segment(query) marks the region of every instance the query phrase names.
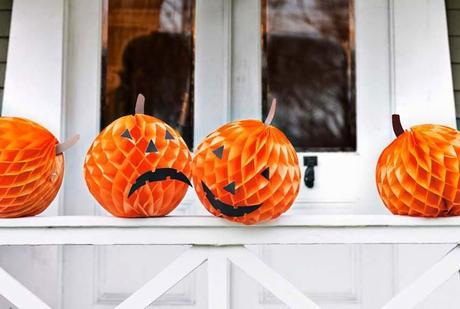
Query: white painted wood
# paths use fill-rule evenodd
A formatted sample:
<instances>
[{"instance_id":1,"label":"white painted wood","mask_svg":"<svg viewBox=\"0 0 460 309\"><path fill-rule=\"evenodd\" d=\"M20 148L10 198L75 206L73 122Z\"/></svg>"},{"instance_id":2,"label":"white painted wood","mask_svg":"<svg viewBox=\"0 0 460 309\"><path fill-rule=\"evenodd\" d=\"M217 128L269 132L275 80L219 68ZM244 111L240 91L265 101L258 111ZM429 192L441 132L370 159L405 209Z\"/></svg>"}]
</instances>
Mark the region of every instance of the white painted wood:
<instances>
[{"instance_id":1,"label":"white painted wood","mask_svg":"<svg viewBox=\"0 0 460 309\"><path fill-rule=\"evenodd\" d=\"M83 175L82 168L86 153L94 139L100 131L100 110L102 27L102 0L81 0L77 1L67 1L68 6L64 30L65 47L63 64L64 68L64 97L65 117L64 121L66 137L77 131L81 137L79 142L66 155L66 176L61 191L63 195L63 209L65 215L87 215L102 214L102 211L97 212L97 203L88 191ZM99 297L96 279L101 267L97 266L98 254L106 248L89 248L74 246L76 247L63 247L63 262L65 266L62 275L62 295L61 308L92 308L96 306ZM81 207L76 205L86 205ZM120 281L117 277L116 281Z\"/></svg>"},{"instance_id":2,"label":"white painted wood","mask_svg":"<svg viewBox=\"0 0 460 309\"><path fill-rule=\"evenodd\" d=\"M387 245L342 245L336 244L326 246L322 245L294 246L264 246L262 250L258 250L259 246L249 248L268 265L275 270L321 307L330 308L341 308L348 309L358 305L366 308L367 303L366 296L376 299L375 287L380 287L382 282L391 282L391 263L386 256ZM267 290L263 288L263 292L258 295L258 302L262 305L283 306L281 302ZM373 272L363 269L362 265L367 262L367 256L378 264L376 257L379 251L383 253L379 258L385 262ZM386 300L390 297L391 293L382 299ZM379 277L379 284L374 280ZM366 289L361 288L366 284ZM265 252L269 250L269 255ZM372 291L370 294L366 290ZM284 261L287 265L283 266ZM383 271L386 267L387 272ZM367 276L371 277L370 281Z\"/></svg>"},{"instance_id":3,"label":"white painted wood","mask_svg":"<svg viewBox=\"0 0 460 309\"><path fill-rule=\"evenodd\" d=\"M13 5L8 53L8 64L6 73L2 115L23 117L31 119L39 123L48 129L62 142L64 136L63 132L62 117L63 111L62 102L63 92L62 88L63 72L63 37L65 6L65 0L39 0L35 1L15 0ZM11 247L4 247L0 252L2 267L16 277L52 307L59 307L60 289L61 255L60 248L52 247L17 248ZM58 194L54 201L42 215L56 215L61 214L60 199L62 195ZM9 306L0 301L0 308Z\"/></svg>"},{"instance_id":4,"label":"white painted wood","mask_svg":"<svg viewBox=\"0 0 460 309\"><path fill-rule=\"evenodd\" d=\"M262 76L261 24L261 1L233 0L231 9L232 18L231 27L231 85L231 111L229 117L232 120L243 119L247 118L252 119L264 119L261 116Z\"/></svg>"},{"instance_id":5,"label":"white painted wood","mask_svg":"<svg viewBox=\"0 0 460 309\"><path fill-rule=\"evenodd\" d=\"M17 116L32 119L48 128L54 135L60 138L62 129L61 123L62 77L63 32L62 34L64 11L64 0L40 0L31 2L26 0L16 0L13 4L9 46L8 51L8 66L5 79L5 85L2 115L7 116Z\"/></svg>"},{"instance_id":6,"label":"white painted wood","mask_svg":"<svg viewBox=\"0 0 460 309\"><path fill-rule=\"evenodd\" d=\"M243 230L255 230L272 228L279 229L287 227L302 227L315 228L319 227L352 228L368 227L371 229L377 227L404 227L416 230L420 227L435 228L456 227L460 226L460 217L428 218L422 218L405 216L383 215L285 215L275 220L267 222L249 226L231 222L210 215L200 216L184 216L171 216L152 218L128 219L106 216L41 216L18 218L13 218L5 220L0 220L0 229L11 228L37 228L41 227L46 228L82 228L86 227L91 228L106 228L110 227L125 228L140 228L144 227L161 228L181 227L212 228L237 228Z\"/></svg>"},{"instance_id":7,"label":"white painted wood","mask_svg":"<svg viewBox=\"0 0 460 309\"><path fill-rule=\"evenodd\" d=\"M450 227L437 228L433 227L419 228L403 227L399 228L377 227L373 228L367 227L359 227L346 229L342 228L327 228L313 227L309 228L285 227L277 229L269 228L254 229L250 231L236 227L224 229L220 228L157 228L145 227L117 228L109 227L85 228L26 228L4 229L0 230L0 245L125 245L129 244L152 245L187 245L191 244L204 245L234 245L238 244L259 245L271 244L282 245L325 244L454 244L460 242L460 235L452 235L458 232L458 228ZM171 235L171 233L180 233L184 235ZM214 233L206 237L205 233ZM385 237L382 233L386 233Z\"/></svg>"},{"instance_id":8,"label":"white painted wood","mask_svg":"<svg viewBox=\"0 0 460 309\"><path fill-rule=\"evenodd\" d=\"M459 271L460 267L460 247L457 246L449 252L438 262L434 265L420 277L388 302L383 308L384 309L414 308L419 303L429 295L438 287L447 280L455 273Z\"/></svg>"},{"instance_id":9,"label":"white painted wood","mask_svg":"<svg viewBox=\"0 0 460 309\"><path fill-rule=\"evenodd\" d=\"M50 307L41 300L10 275L4 269L0 268L0 294L20 309L26 309L30 308L39 309L50 309Z\"/></svg>"},{"instance_id":10,"label":"white painted wood","mask_svg":"<svg viewBox=\"0 0 460 309\"><path fill-rule=\"evenodd\" d=\"M230 309L230 287L229 266L227 257L224 253L220 248L209 248L209 254L207 262L208 270L208 308Z\"/></svg>"},{"instance_id":11,"label":"white painted wood","mask_svg":"<svg viewBox=\"0 0 460 309\"><path fill-rule=\"evenodd\" d=\"M457 244L426 244L422 245L410 244L405 245L398 245L396 252L399 258L395 260L394 266L398 276L395 276L393 291L379 304L379 308L383 307L389 300L410 285L424 273L445 256ZM460 280L455 274L416 306L417 309L429 309L433 308L456 309L460 303L460 294L456 293L460 288Z\"/></svg>"},{"instance_id":12,"label":"white painted wood","mask_svg":"<svg viewBox=\"0 0 460 309\"><path fill-rule=\"evenodd\" d=\"M228 269L227 258L245 272L263 285L281 300L293 308L318 308L314 303L249 251L241 246L247 244L317 244L348 243L371 244L394 243L394 244L419 243L456 244L460 243L460 218L425 219L391 216L343 216L286 216L284 220L253 226L236 225L213 217L169 217L143 220L139 219L125 220L107 217L39 217L5 220L0 221L0 245L86 244L90 245L125 244L169 244L218 245L218 247L194 247L183 254L158 275L130 297L118 308L143 308L159 297L205 261L209 260L208 281L210 288L209 303L212 307L224 308L228 301ZM460 248L457 247L392 301L384 308L410 308L420 301L460 268ZM8 289L4 290L0 279L0 292L8 296ZM189 234L188 241L180 235ZM218 237L208 237L214 234Z\"/></svg>"},{"instance_id":13,"label":"white painted wood","mask_svg":"<svg viewBox=\"0 0 460 309\"><path fill-rule=\"evenodd\" d=\"M228 120L230 108L230 91L231 39L230 29L231 25L231 1L221 0L196 0L195 17L195 87L194 92L195 96L194 107L194 145L196 147L204 137Z\"/></svg>"},{"instance_id":14,"label":"white painted wood","mask_svg":"<svg viewBox=\"0 0 460 309\"><path fill-rule=\"evenodd\" d=\"M229 223L215 217L169 217L153 219L134 219L126 220L108 217L58 217L54 218L40 217L5 220L0 221L0 245L41 245L64 244L99 245L123 245L130 244L153 245L220 245L304 244L460 244L460 218L432 219L434 220L388 216L371 216L351 215L335 216L325 215L323 216L287 216L275 222L253 226L247 226Z\"/></svg>"},{"instance_id":15,"label":"white painted wood","mask_svg":"<svg viewBox=\"0 0 460 309\"><path fill-rule=\"evenodd\" d=\"M68 1L65 32L64 69L64 100L65 114L64 123L66 139L76 133L80 134L80 141L66 153L66 162L65 179L62 190L63 196L63 209L65 215L89 215L96 214L95 209L97 203L88 191L83 175L82 167L88 150L92 142L100 131L100 106L101 72L102 22L102 0L82 0L78 1ZM85 205L85 207L79 207L75 205Z\"/></svg>"},{"instance_id":16,"label":"white painted wood","mask_svg":"<svg viewBox=\"0 0 460 309\"><path fill-rule=\"evenodd\" d=\"M275 220L267 222L249 226L231 222L210 215L200 216L180 216L171 216L152 218L128 219L106 216L41 216L18 218L13 218L5 220L0 220L0 229L11 228L105 228L113 227L118 228L140 228L144 227L161 228L181 227L200 228L235 228L243 230L256 230L272 228L277 229L281 229L287 227L302 227L315 228L319 227L354 228L368 227L371 229L377 227L403 227L416 230L420 227L431 228L460 227L460 217L428 218L422 218L405 216L383 215L285 215Z\"/></svg>"},{"instance_id":17,"label":"white painted wood","mask_svg":"<svg viewBox=\"0 0 460 309\"><path fill-rule=\"evenodd\" d=\"M319 309L317 305L285 279L269 267L248 250L242 247L231 247L226 249L229 260L261 284L277 297L291 308L298 309Z\"/></svg>"},{"instance_id":18,"label":"white painted wood","mask_svg":"<svg viewBox=\"0 0 460 309\"><path fill-rule=\"evenodd\" d=\"M8 66L5 78L5 85L2 112L2 116L14 116L27 118L37 122L44 126L54 134L59 140L63 141L62 110L62 89L63 67L62 68L64 13L64 0L43 0L35 1L19 0L14 2L13 6L8 53ZM59 195L44 213L54 215L62 213L58 207Z\"/></svg>"},{"instance_id":19,"label":"white painted wood","mask_svg":"<svg viewBox=\"0 0 460 309\"><path fill-rule=\"evenodd\" d=\"M192 247L186 251L173 262L159 273L158 275L148 282L118 306L115 308L120 309L140 309L146 307L166 292L178 282L206 261L208 251L206 248Z\"/></svg>"},{"instance_id":20,"label":"white painted wood","mask_svg":"<svg viewBox=\"0 0 460 309\"><path fill-rule=\"evenodd\" d=\"M448 40L445 0L392 0L393 5L394 37L393 63L394 67L395 90L395 111L400 113L405 127L422 123L438 123L455 127L455 112Z\"/></svg>"}]
</instances>

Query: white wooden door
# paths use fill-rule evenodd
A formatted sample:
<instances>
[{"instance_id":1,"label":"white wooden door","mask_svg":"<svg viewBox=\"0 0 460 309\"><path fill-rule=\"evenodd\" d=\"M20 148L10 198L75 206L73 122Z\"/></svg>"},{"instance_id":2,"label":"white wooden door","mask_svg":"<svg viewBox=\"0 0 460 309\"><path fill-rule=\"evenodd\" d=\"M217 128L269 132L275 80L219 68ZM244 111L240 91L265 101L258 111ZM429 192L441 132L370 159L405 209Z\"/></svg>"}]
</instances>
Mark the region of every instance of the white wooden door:
<instances>
[{"instance_id":1,"label":"white wooden door","mask_svg":"<svg viewBox=\"0 0 460 309\"><path fill-rule=\"evenodd\" d=\"M355 0L356 41L356 80L357 150L350 152L313 153L318 156L315 186L310 190L303 185L298 200L288 213L385 213L374 186L374 166L379 152L392 138L389 119L392 112L400 112L406 127L419 122L454 124L454 107L451 88L444 5L443 0ZM3 113L39 117L62 137L78 132L82 135L80 143L66 155L66 178L60 202L60 214L104 214L89 194L82 178L82 166L86 150L99 131L100 97L102 0L39 0L32 7L28 1L14 0L12 29ZM261 1L196 0L195 31L195 144L218 126L230 120L249 117L262 118L262 90ZM387 300L406 280L417 273L427 262L409 247L335 245L307 247L253 247L266 261L325 308L376 308ZM150 247L77 247L63 248L61 269L59 251L34 249L29 256L39 256L34 250L41 250L48 259L39 261L43 269L51 269L55 283L41 286L37 283L38 273L28 268L10 267L26 284L40 286L34 289L52 304L64 308L111 308L155 274L184 248ZM206 289L201 269L152 305L156 308L206 308ZM232 272L232 308L283 307L271 295L234 268ZM204 213L193 192L189 192L176 214ZM3 251L2 261L13 264L22 253L20 248L15 251ZM28 39L26 34L31 28L35 38L52 34L48 45ZM31 66L32 61L40 62L45 55L49 66L39 67ZM25 76L29 84L33 93L23 92ZM436 249L427 260L429 264L440 250ZM32 106L28 100L32 94L37 104ZM30 54L30 44L39 48ZM435 305L443 295L430 301ZM62 112L61 122L56 120ZM304 153L299 153L300 163ZM458 288L454 281L450 286Z\"/></svg>"}]
</instances>

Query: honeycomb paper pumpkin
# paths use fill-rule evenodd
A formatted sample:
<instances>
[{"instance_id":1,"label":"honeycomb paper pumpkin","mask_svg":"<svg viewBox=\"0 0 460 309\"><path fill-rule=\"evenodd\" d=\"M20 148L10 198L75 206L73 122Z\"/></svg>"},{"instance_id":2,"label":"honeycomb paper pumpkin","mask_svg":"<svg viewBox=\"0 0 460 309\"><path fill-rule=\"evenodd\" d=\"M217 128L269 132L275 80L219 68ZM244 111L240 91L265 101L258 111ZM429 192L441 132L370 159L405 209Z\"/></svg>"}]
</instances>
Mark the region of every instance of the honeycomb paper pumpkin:
<instances>
[{"instance_id":1,"label":"honeycomb paper pumpkin","mask_svg":"<svg viewBox=\"0 0 460 309\"><path fill-rule=\"evenodd\" d=\"M78 139L78 134L63 144L59 144L57 139L46 129L33 121L21 118L7 117L0 117L0 217L7 218L33 216L43 212L51 203L57 194L62 182L64 171L64 160L63 151L73 145Z\"/></svg>"},{"instance_id":2,"label":"honeycomb paper pumpkin","mask_svg":"<svg viewBox=\"0 0 460 309\"><path fill-rule=\"evenodd\" d=\"M459 169L460 141L460 133L456 130L445 126L428 124L415 126L408 130L404 131L397 115L393 115L393 127L397 137L382 153L378 161L376 171L376 179L378 191L386 207L394 214L427 217L439 217L460 215L460 192L459 185L460 173Z\"/></svg>"},{"instance_id":3,"label":"honeycomb paper pumpkin","mask_svg":"<svg viewBox=\"0 0 460 309\"><path fill-rule=\"evenodd\" d=\"M244 120L232 122L224 125L206 137L197 148L192 165L192 171L194 187L200 200L207 210L214 215L222 217L228 220L248 224L252 224L276 218L289 209L293 203L299 191L300 179L300 171L296 151L284 134L276 128L270 125L276 105L275 100L265 123L257 120Z\"/></svg>"},{"instance_id":4,"label":"honeycomb paper pumpkin","mask_svg":"<svg viewBox=\"0 0 460 309\"><path fill-rule=\"evenodd\" d=\"M84 165L84 175L89 190L98 202L108 211L115 216L122 217L144 217L165 216L176 208L185 195L190 183L189 179L191 175L191 154L181 136L171 127L157 118L143 114L144 98L140 94L136 106L136 114L122 117L114 121L102 131L89 148Z\"/></svg>"}]
</instances>

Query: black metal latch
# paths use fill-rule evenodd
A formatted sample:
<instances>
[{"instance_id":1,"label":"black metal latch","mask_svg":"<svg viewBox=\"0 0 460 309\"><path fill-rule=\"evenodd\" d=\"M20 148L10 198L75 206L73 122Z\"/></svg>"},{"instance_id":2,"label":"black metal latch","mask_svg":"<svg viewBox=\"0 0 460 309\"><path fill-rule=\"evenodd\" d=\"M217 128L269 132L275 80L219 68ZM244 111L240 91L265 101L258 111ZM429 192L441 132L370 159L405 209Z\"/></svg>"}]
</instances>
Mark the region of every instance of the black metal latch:
<instances>
[{"instance_id":1,"label":"black metal latch","mask_svg":"<svg viewBox=\"0 0 460 309\"><path fill-rule=\"evenodd\" d=\"M304 181L305 185L309 188L313 188L315 179L315 173L314 168L318 163L317 156L305 156L303 157L304 161L304 166L306 166L306 168L304 176Z\"/></svg>"}]
</instances>

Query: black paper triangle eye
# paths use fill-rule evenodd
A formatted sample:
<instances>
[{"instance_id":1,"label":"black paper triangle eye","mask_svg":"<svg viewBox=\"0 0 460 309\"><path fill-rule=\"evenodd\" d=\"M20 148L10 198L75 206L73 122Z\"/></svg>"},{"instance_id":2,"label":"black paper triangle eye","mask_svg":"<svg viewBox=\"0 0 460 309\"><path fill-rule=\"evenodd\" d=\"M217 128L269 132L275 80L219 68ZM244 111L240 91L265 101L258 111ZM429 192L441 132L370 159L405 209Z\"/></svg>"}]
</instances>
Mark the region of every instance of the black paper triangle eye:
<instances>
[{"instance_id":1,"label":"black paper triangle eye","mask_svg":"<svg viewBox=\"0 0 460 309\"><path fill-rule=\"evenodd\" d=\"M224 146L220 146L220 147L214 150L213 151L214 154L220 159L222 159L223 155Z\"/></svg>"},{"instance_id":2,"label":"black paper triangle eye","mask_svg":"<svg viewBox=\"0 0 460 309\"><path fill-rule=\"evenodd\" d=\"M121 135L121 137L128 138L126 139L132 140L132 137L128 129L126 129Z\"/></svg>"},{"instance_id":3,"label":"black paper triangle eye","mask_svg":"<svg viewBox=\"0 0 460 309\"><path fill-rule=\"evenodd\" d=\"M151 139L147 147L146 152L147 153L157 153L158 151L158 150L155 145L153 141Z\"/></svg>"},{"instance_id":4,"label":"black paper triangle eye","mask_svg":"<svg viewBox=\"0 0 460 309\"><path fill-rule=\"evenodd\" d=\"M235 193L235 182L233 182L227 185L228 186L223 187L224 190L234 195Z\"/></svg>"},{"instance_id":5,"label":"black paper triangle eye","mask_svg":"<svg viewBox=\"0 0 460 309\"><path fill-rule=\"evenodd\" d=\"M170 140L174 139L173 135L167 130L166 131L165 136L165 140Z\"/></svg>"},{"instance_id":6,"label":"black paper triangle eye","mask_svg":"<svg viewBox=\"0 0 460 309\"><path fill-rule=\"evenodd\" d=\"M262 171L261 175L268 180L269 180L270 173L269 171L269 167L268 167L263 171Z\"/></svg>"}]
</instances>

